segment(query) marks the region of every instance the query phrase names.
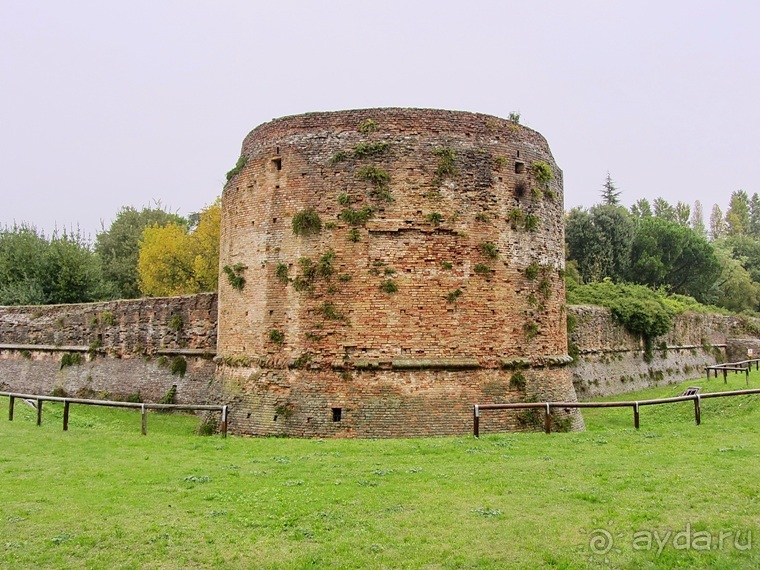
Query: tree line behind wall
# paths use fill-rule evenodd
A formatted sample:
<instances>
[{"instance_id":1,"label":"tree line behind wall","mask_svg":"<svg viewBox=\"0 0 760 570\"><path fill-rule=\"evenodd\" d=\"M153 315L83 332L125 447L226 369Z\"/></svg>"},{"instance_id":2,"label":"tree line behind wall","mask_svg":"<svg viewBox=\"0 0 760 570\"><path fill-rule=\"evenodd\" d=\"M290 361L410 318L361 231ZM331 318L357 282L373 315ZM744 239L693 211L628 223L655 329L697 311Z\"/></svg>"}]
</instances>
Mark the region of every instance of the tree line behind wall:
<instances>
[{"instance_id":1,"label":"tree line behind wall","mask_svg":"<svg viewBox=\"0 0 760 570\"><path fill-rule=\"evenodd\" d=\"M756 192L750 199L746 192L739 190L731 194L728 210L724 216L718 204L713 207L708 226L705 222L701 203L697 200L693 207L682 202L672 205L660 197L651 202L641 198L628 209L620 205L619 193L608 173L600 203L590 208L575 208L566 215L566 241L569 279L577 283L598 283L608 279L615 283L637 283L672 294L687 295L704 304L714 305L733 311L758 311L760 307L760 198Z\"/></svg>"},{"instance_id":2,"label":"tree line behind wall","mask_svg":"<svg viewBox=\"0 0 760 570\"><path fill-rule=\"evenodd\" d=\"M28 223L0 229L0 305L22 305L76 303L147 296L166 296L215 291L217 287L220 205L219 200L201 211L186 218L167 211L159 205L137 209L130 207L120 209L111 225L97 234L94 243L78 230L56 231L49 237Z\"/></svg>"}]
</instances>

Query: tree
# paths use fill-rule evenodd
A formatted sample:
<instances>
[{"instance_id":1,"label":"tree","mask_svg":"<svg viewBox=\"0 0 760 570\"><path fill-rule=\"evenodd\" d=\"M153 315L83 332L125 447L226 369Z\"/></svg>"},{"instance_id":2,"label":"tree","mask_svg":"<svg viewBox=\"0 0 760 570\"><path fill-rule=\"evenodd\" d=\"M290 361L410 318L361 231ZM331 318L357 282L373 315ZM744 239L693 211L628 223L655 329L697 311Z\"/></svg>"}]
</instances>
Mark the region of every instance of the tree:
<instances>
[{"instance_id":1,"label":"tree","mask_svg":"<svg viewBox=\"0 0 760 570\"><path fill-rule=\"evenodd\" d=\"M620 201L619 198L621 194L621 191L617 189L608 170L604 185L601 193L602 197L602 205L613 206L619 205Z\"/></svg>"},{"instance_id":2,"label":"tree","mask_svg":"<svg viewBox=\"0 0 760 570\"><path fill-rule=\"evenodd\" d=\"M659 197L654 200L653 206L654 212L654 216L669 222L676 222L676 213L674 208L662 197Z\"/></svg>"},{"instance_id":3,"label":"tree","mask_svg":"<svg viewBox=\"0 0 760 570\"><path fill-rule=\"evenodd\" d=\"M747 310L757 310L760 303L760 284L755 281L740 261L734 257L731 248L717 247L715 251L721 267L721 273L712 293L712 303L732 311L739 312Z\"/></svg>"},{"instance_id":4,"label":"tree","mask_svg":"<svg viewBox=\"0 0 760 570\"><path fill-rule=\"evenodd\" d=\"M156 224L144 230L139 245L138 269L140 291L147 296L165 296L189 294L217 290L218 279L220 220L221 210L219 200L199 213L197 227L190 233L184 224L170 223L164 226Z\"/></svg>"},{"instance_id":5,"label":"tree","mask_svg":"<svg viewBox=\"0 0 760 570\"><path fill-rule=\"evenodd\" d=\"M725 229L725 223L723 219L722 211L718 205L714 203L710 217L710 238L714 241L719 239L723 236Z\"/></svg>"},{"instance_id":6,"label":"tree","mask_svg":"<svg viewBox=\"0 0 760 570\"><path fill-rule=\"evenodd\" d=\"M758 197L758 193L753 193L749 203L750 216L749 223L749 234L756 237L760 237L760 197Z\"/></svg>"},{"instance_id":7,"label":"tree","mask_svg":"<svg viewBox=\"0 0 760 570\"><path fill-rule=\"evenodd\" d=\"M691 222L691 228L697 235L703 238L707 238L707 232L704 221L704 216L702 204L699 200L696 200L692 211Z\"/></svg>"},{"instance_id":8,"label":"tree","mask_svg":"<svg viewBox=\"0 0 760 570\"><path fill-rule=\"evenodd\" d=\"M3 229L0 233L0 305L45 304L46 300L41 281L43 274L42 261L46 254L48 242L34 227L24 224Z\"/></svg>"},{"instance_id":9,"label":"tree","mask_svg":"<svg viewBox=\"0 0 760 570\"><path fill-rule=\"evenodd\" d=\"M54 233L50 241L44 263L44 272L43 287L48 303L78 303L89 302L102 299L104 290L102 268L100 260L93 252L89 244L79 232L68 232L64 231L60 234Z\"/></svg>"},{"instance_id":10,"label":"tree","mask_svg":"<svg viewBox=\"0 0 760 570\"><path fill-rule=\"evenodd\" d=\"M0 231L0 304L10 305L27 304L50 304L88 302L103 299L104 291L100 260L93 252L89 242L77 231L55 232L49 240L32 226L22 225Z\"/></svg>"},{"instance_id":11,"label":"tree","mask_svg":"<svg viewBox=\"0 0 760 570\"><path fill-rule=\"evenodd\" d=\"M750 209L749 198L743 190L732 192L729 204L729 208L726 213L725 219L726 231L729 235L742 235L749 232L750 226Z\"/></svg>"},{"instance_id":12,"label":"tree","mask_svg":"<svg viewBox=\"0 0 760 570\"><path fill-rule=\"evenodd\" d=\"M741 263L742 267L747 270L752 280L760 282L760 241L745 235L739 235L735 236L730 236L715 243L734 258L734 259Z\"/></svg>"},{"instance_id":13,"label":"tree","mask_svg":"<svg viewBox=\"0 0 760 570\"><path fill-rule=\"evenodd\" d=\"M638 200L631 206L630 210L632 215L636 218L641 219L652 216L652 210L651 206L649 202L646 198L643 198Z\"/></svg>"},{"instance_id":14,"label":"tree","mask_svg":"<svg viewBox=\"0 0 760 570\"><path fill-rule=\"evenodd\" d=\"M682 226L689 227L689 221L691 214L691 209L689 205L683 202L678 201L675 208L675 222Z\"/></svg>"},{"instance_id":15,"label":"tree","mask_svg":"<svg viewBox=\"0 0 760 570\"><path fill-rule=\"evenodd\" d=\"M628 277L632 282L649 285L656 288L666 286L674 293L689 295L703 302L719 275L721 270L713 249L709 242L698 236L690 229L656 217L642 220L635 237L631 249L631 263Z\"/></svg>"},{"instance_id":16,"label":"tree","mask_svg":"<svg viewBox=\"0 0 760 570\"><path fill-rule=\"evenodd\" d=\"M568 259L577 261L579 273L585 282L601 281L606 277L616 280L622 280L627 273L631 245L634 234L634 224L627 210L620 206L598 205L589 211L579 208L573 209L568 216L566 223L566 241L568 249Z\"/></svg>"},{"instance_id":17,"label":"tree","mask_svg":"<svg viewBox=\"0 0 760 570\"><path fill-rule=\"evenodd\" d=\"M122 207L108 229L96 235L95 251L102 259L104 277L113 287L112 297L125 298L135 298L140 296L137 268L139 253L139 241L144 230L155 225L162 227L170 223L182 226L187 225L183 217L164 211L159 204L154 208L143 208L139 211L132 207Z\"/></svg>"}]
</instances>

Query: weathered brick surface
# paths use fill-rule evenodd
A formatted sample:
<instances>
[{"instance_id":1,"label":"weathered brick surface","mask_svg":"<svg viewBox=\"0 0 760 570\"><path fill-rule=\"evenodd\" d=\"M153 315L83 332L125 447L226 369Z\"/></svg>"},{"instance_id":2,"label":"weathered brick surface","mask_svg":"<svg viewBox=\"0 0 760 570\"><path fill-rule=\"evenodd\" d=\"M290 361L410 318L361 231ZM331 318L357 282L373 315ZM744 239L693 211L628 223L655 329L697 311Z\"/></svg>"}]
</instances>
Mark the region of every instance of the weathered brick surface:
<instances>
[{"instance_id":1,"label":"weathered brick surface","mask_svg":"<svg viewBox=\"0 0 760 570\"><path fill-rule=\"evenodd\" d=\"M436 434L461 433L472 403L486 397L482 377L507 386L512 373L502 369L505 359L553 365L529 375L525 391L508 397L548 397L557 392L574 399L569 374L559 365L567 347L564 305L562 174L539 133L504 120L472 113L402 109L373 109L286 117L263 125L248 134L241 149L247 165L225 187L222 210L221 267L240 268L246 284L240 291L222 276L219 297L219 361L263 365L267 377L285 374L281 382L252 385L241 397L248 409L244 431L258 433L324 434L320 421L333 407L328 400L344 398L352 408L352 425L340 434L415 435L420 429L405 423L406 410L427 406L427 422ZM303 420L271 425L274 403L286 391L295 410L308 410ZM322 219L322 231L310 236L295 235L292 217L312 207ZM317 275L299 292L292 281L304 278L304 258L317 265L325 255L333 255L331 276ZM371 207L373 214L366 223L353 226L340 216L348 197L354 210ZM360 175L370 167L388 176L389 202L378 195L381 189ZM259 372L247 365L242 373L223 366L218 374L224 383ZM549 165L554 177L545 187L537 180L532 167L540 161ZM453 169L442 173L442 153L453 153ZM308 358L308 366L296 374L286 372L288 366ZM356 156L363 147L383 150L369 156ZM284 333L282 344L271 341L271 330ZM413 379L419 386L410 394L401 388ZM390 280L398 291L383 292L381 283ZM288 282L278 279L278 267L287 268ZM361 368L358 379L346 380L346 373ZM536 228L526 229L524 219L535 217ZM495 257L488 256L484 243L497 248ZM475 272L476 266L487 267L487 277ZM377 130L361 132L370 120ZM382 401L389 407L382 414L376 411ZM476 362L469 372L463 363Z\"/></svg>"},{"instance_id":2,"label":"weathered brick surface","mask_svg":"<svg viewBox=\"0 0 760 570\"><path fill-rule=\"evenodd\" d=\"M71 395L123 398L139 392L144 401L159 401L174 384L177 388L176 402L181 403L202 403L219 398L213 381L215 365L211 359L216 351L217 295L213 293L181 297L128 300L84 304L22 307L0 307L0 390L27 393L48 394L59 388ZM170 372L173 358L184 358L188 367L184 377ZM62 357L68 353L78 354L83 362L78 365L61 367Z\"/></svg>"},{"instance_id":3,"label":"weathered brick surface","mask_svg":"<svg viewBox=\"0 0 760 570\"><path fill-rule=\"evenodd\" d=\"M671 332L655 340L655 347L650 362L645 359L643 340L638 336L627 332L623 326L615 322L608 308L593 306L570 306L567 311L574 316L578 326L570 333L569 341L577 347L579 358L571 367L574 385L578 397L582 399L619 394L662 384L676 383L686 380L705 376L704 367L727 357L741 359L746 358L746 347L726 351L738 343L732 337L745 335L741 321L735 317L718 315L686 314L676 316Z\"/></svg>"},{"instance_id":4,"label":"weathered brick surface","mask_svg":"<svg viewBox=\"0 0 760 570\"><path fill-rule=\"evenodd\" d=\"M187 370L183 377L171 373L170 364L173 357L168 357L165 362L158 357L150 357L135 355L111 355L89 359L81 364L61 368L61 351L33 350L26 352L5 349L0 351L0 390L32 394L50 395L53 391L61 390L69 396L103 399L123 399L139 393L144 402L159 402L173 386L177 387L175 403L198 404L212 403L221 400L216 384L212 382L216 366L210 360L195 356L186 356Z\"/></svg>"},{"instance_id":5,"label":"weathered brick surface","mask_svg":"<svg viewBox=\"0 0 760 570\"><path fill-rule=\"evenodd\" d=\"M216 295L199 296L46 307L0 307L0 390L48 394L59 387L71 395L123 398L139 391L145 401L157 401L177 384L177 401L184 403L230 403L230 427L238 433L331 437L379 437L466 433L471 429L471 404L516 402L526 396L511 380L517 371L481 366L479 359L416 358L356 359L353 366L337 367L305 362L302 369L272 366L276 361L260 363L240 358L218 367L207 358L215 351ZM703 376L703 367L725 357L731 360L745 359L748 347L760 355L759 344L738 318L715 315L683 315L676 318L672 333L656 341L652 362L644 361L642 341L614 322L608 310L600 307L571 306L566 309L578 322L569 339L578 347L579 361L570 367L543 366L540 357L529 360L537 366L520 370L526 384L544 386L544 397L554 401L571 400L576 396L565 380L569 371L581 399L627 392L658 384ZM483 432L528 428L518 412L484 412L481 422ZM74 348L82 353L102 333L108 348L80 365L60 368L62 354ZM177 352L185 352L188 368L184 378L171 374L168 364ZM166 324L175 313L181 315L185 324L179 332ZM94 324L94 317L111 311L114 324ZM333 422L332 408L341 408L341 421ZM185 346L208 355L188 354Z\"/></svg>"},{"instance_id":6,"label":"weathered brick surface","mask_svg":"<svg viewBox=\"0 0 760 570\"><path fill-rule=\"evenodd\" d=\"M200 349L215 353L217 329L217 296L214 292L196 295L165 298L152 298L66 305L0 307L0 344L23 344L65 346L89 346L96 342L104 351L121 354L140 353L150 354L159 349Z\"/></svg>"}]
</instances>

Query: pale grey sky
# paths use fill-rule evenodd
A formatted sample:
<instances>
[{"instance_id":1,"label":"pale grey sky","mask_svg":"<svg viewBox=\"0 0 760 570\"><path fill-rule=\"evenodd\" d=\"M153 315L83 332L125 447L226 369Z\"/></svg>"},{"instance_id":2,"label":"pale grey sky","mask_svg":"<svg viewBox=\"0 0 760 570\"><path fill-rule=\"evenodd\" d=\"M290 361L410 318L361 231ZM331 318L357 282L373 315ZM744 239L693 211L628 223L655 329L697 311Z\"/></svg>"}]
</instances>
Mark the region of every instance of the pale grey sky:
<instances>
[{"instance_id":1,"label":"pale grey sky","mask_svg":"<svg viewBox=\"0 0 760 570\"><path fill-rule=\"evenodd\" d=\"M243 137L254 127L273 118L312 111L387 106L445 108L504 116L519 110L524 124L544 134L565 176L565 207L595 204L608 169L628 206L640 197L703 202L706 216L714 202L725 208L731 191L760 192L758 177L760 150L760 3L753 1L600 1L384 0L380 2L341 1L141 0L0 0L0 224L27 221L46 231L78 225L93 237L102 220L107 227L121 205L143 206L157 200L184 215L202 208L221 193L225 172L235 164Z\"/></svg>"}]
</instances>

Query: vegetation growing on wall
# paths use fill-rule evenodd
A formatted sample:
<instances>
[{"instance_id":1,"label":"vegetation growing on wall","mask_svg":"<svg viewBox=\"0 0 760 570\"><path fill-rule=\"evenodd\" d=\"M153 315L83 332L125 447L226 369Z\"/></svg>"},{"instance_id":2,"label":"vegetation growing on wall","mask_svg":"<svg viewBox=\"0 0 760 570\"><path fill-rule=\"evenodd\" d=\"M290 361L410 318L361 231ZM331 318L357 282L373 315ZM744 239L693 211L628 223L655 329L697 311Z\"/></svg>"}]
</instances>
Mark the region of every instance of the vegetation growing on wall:
<instances>
[{"instance_id":1,"label":"vegetation growing on wall","mask_svg":"<svg viewBox=\"0 0 760 570\"><path fill-rule=\"evenodd\" d=\"M281 262L277 264L275 271L275 276L277 280L284 284L288 284L290 281L288 274L289 270L288 265Z\"/></svg>"},{"instance_id":2,"label":"vegetation growing on wall","mask_svg":"<svg viewBox=\"0 0 760 570\"><path fill-rule=\"evenodd\" d=\"M443 217L440 213L436 212L432 212L428 214L427 213L426 220L427 222L434 226L436 226L440 225L440 224L443 219Z\"/></svg>"},{"instance_id":3,"label":"vegetation growing on wall","mask_svg":"<svg viewBox=\"0 0 760 570\"><path fill-rule=\"evenodd\" d=\"M531 172L534 178L539 185L544 188L548 186L549 182L554 179L554 176L550 165L543 161L536 161L531 166Z\"/></svg>"},{"instance_id":4,"label":"vegetation growing on wall","mask_svg":"<svg viewBox=\"0 0 760 570\"><path fill-rule=\"evenodd\" d=\"M182 356L175 356L172 360L171 366L170 368L172 375L179 375L182 379L186 373L187 365L187 360Z\"/></svg>"},{"instance_id":5,"label":"vegetation growing on wall","mask_svg":"<svg viewBox=\"0 0 760 570\"><path fill-rule=\"evenodd\" d=\"M268 337L270 341L280 346L284 341L284 333L279 330L273 329L269 331Z\"/></svg>"},{"instance_id":6,"label":"vegetation growing on wall","mask_svg":"<svg viewBox=\"0 0 760 570\"><path fill-rule=\"evenodd\" d=\"M300 236L308 236L316 234L320 232L322 228L322 222L317 212L311 207L309 207L300 211L293 216L291 223L293 233Z\"/></svg>"},{"instance_id":7,"label":"vegetation growing on wall","mask_svg":"<svg viewBox=\"0 0 760 570\"><path fill-rule=\"evenodd\" d=\"M364 134L369 134L378 130L378 126L376 122L372 119L366 119L359 127L359 131Z\"/></svg>"},{"instance_id":8,"label":"vegetation growing on wall","mask_svg":"<svg viewBox=\"0 0 760 570\"><path fill-rule=\"evenodd\" d=\"M440 183L443 179L455 177L459 172L455 165L456 156L453 150L448 147L442 147L433 151L433 153L438 159L437 167L435 172L436 178L436 182Z\"/></svg>"},{"instance_id":9,"label":"vegetation growing on wall","mask_svg":"<svg viewBox=\"0 0 760 570\"><path fill-rule=\"evenodd\" d=\"M247 156L241 155L238 159L235 165L231 170L226 173L226 179L228 182L244 168L247 163Z\"/></svg>"},{"instance_id":10,"label":"vegetation growing on wall","mask_svg":"<svg viewBox=\"0 0 760 570\"><path fill-rule=\"evenodd\" d=\"M77 366L82 364L84 360L80 353L71 352L67 352L62 355L60 369L71 366Z\"/></svg>"},{"instance_id":11,"label":"vegetation growing on wall","mask_svg":"<svg viewBox=\"0 0 760 570\"><path fill-rule=\"evenodd\" d=\"M354 157L361 159L369 157L372 157L384 154L388 152L390 148L390 144L387 142L360 142L354 147L353 152Z\"/></svg>"},{"instance_id":12,"label":"vegetation growing on wall","mask_svg":"<svg viewBox=\"0 0 760 570\"><path fill-rule=\"evenodd\" d=\"M241 263L236 263L231 268L228 264L223 267L223 270L227 277L229 284L236 290L240 291L244 288L246 281L243 274L247 266Z\"/></svg>"},{"instance_id":13,"label":"vegetation growing on wall","mask_svg":"<svg viewBox=\"0 0 760 570\"><path fill-rule=\"evenodd\" d=\"M479 249L482 254L490 259L497 259L499 255L498 249L496 245L490 242L484 242L480 244Z\"/></svg>"},{"instance_id":14,"label":"vegetation growing on wall","mask_svg":"<svg viewBox=\"0 0 760 570\"><path fill-rule=\"evenodd\" d=\"M366 206L359 210L355 210L350 208L347 208L341 211L341 219L345 222L351 225L356 226L364 225L373 215L373 208Z\"/></svg>"}]
</instances>

